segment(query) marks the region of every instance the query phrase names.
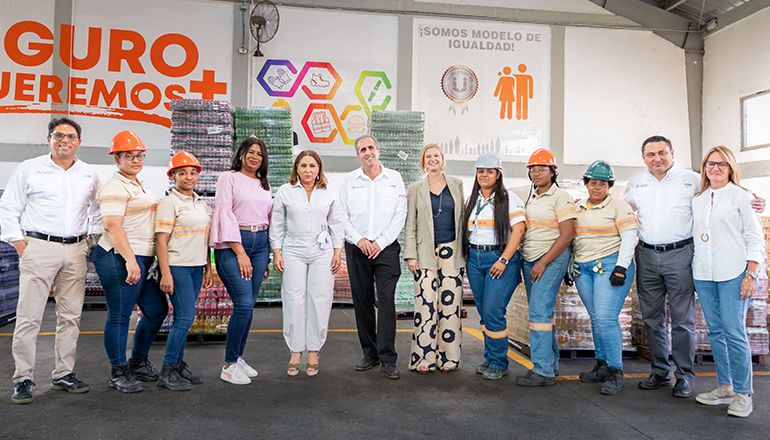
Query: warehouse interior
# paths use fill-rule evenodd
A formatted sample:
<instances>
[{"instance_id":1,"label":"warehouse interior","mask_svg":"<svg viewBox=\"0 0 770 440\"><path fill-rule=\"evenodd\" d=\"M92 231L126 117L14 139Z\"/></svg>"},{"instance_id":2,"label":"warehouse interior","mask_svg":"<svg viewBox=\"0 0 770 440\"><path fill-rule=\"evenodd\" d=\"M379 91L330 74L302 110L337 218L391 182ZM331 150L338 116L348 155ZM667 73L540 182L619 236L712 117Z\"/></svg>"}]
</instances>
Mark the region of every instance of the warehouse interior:
<instances>
[{"instance_id":1,"label":"warehouse interior","mask_svg":"<svg viewBox=\"0 0 770 440\"><path fill-rule=\"evenodd\" d=\"M102 183L116 171L108 149L111 137L121 129L139 132L148 149L140 178L158 195L171 188L166 172L170 154L185 148L202 158L203 168L196 190L212 207L217 176L229 168L232 146L253 135L266 139L271 162L270 187L287 182L293 155L306 148L319 151L332 192L342 188L346 174L361 166L351 144L358 136L370 132L382 140L382 164L400 171L407 185L422 177L416 159L425 143L439 143L446 154L446 173L463 180L466 196L473 184L476 157L491 150L501 155L505 185L525 201L532 188L525 165L530 152L544 146L557 158L560 185L578 200L587 196L582 177L587 165L600 158L611 163L618 178L610 193L621 197L630 178L646 171L640 152L644 138L660 134L672 140L675 164L698 172L707 149L724 144L737 156L743 186L767 201L770 193L770 0L295 0L291 1L223 0L0 0L0 194L20 162L49 153L45 128L50 118L68 115L84 126L78 158L94 166ZM770 347L766 260L745 323L752 352L754 412L747 420L727 416L723 409L671 397L671 387L647 392L636 387L649 373L649 350L634 287L620 313L627 387L620 396L601 396L596 385L579 382L578 374L594 365L590 320L575 287L560 287L555 318L561 352L561 370L555 387L534 389L516 387L513 379L531 368L526 296L521 283L507 309L510 371L501 381L485 381L473 371L483 354L483 333L467 279L463 291L462 363L458 371L420 375L407 370L413 324L414 282L405 267L396 291L397 347L402 376L397 382L384 379L378 370L355 372L360 353L347 268L336 274L328 339L320 357L320 375L286 376L288 352L282 336L281 277L274 271L265 282L255 308L246 354L260 374L250 386L235 387L218 379L231 305L221 280L200 294L185 357L206 376L204 383L183 394L145 385L144 392L126 396L107 387L110 370L102 343L106 308L101 284L91 263L87 277L76 370L92 389L81 396L51 389L49 373L54 362L55 302L49 299L37 343L35 402L31 405L12 405L14 315L18 299L18 257L12 247L0 241L0 438L189 438L193 436L267 438L310 436L318 438L419 438L438 434L463 438L702 438L709 436L767 438L770 413ZM494 86L512 70L533 80L528 115L505 116ZM696 393L712 389L716 375L704 315L696 305ZM476 92L460 97L452 95L447 75L459 66L470 70ZM153 345L149 359L161 365L166 339L162 333ZM760 214L770 257L770 208ZM254 30L260 13L270 25Z\"/></svg>"}]
</instances>

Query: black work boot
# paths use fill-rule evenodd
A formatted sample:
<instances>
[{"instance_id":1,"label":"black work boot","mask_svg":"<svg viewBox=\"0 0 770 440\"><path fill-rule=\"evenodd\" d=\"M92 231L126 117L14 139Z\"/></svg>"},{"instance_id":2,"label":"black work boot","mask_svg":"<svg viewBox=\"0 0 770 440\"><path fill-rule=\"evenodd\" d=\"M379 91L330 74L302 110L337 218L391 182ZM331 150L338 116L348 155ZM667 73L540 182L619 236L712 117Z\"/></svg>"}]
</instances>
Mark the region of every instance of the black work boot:
<instances>
[{"instance_id":1,"label":"black work boot","mask_svg":"<svg viewBox=\"0 0 770 440\"><path fill-rule=\"evenodd\" d=\"M157 385L159 387L165 388L172 391L189 391L192 387L191 383L180 375L178 369L178 365L163 365L160 374Z\"/></svg>"},{"instance_id":2,"label":"black work boot","mask_svg":"<svg viewBox=\"0 0 770 440\"><path fill-rule=\"evenodd\" d=\"M624 389L625 385L624 375L622 369L608 368L609 373L609 377L602 384L600 389L600 393L606 395L616 395L620 393Z\"/></svg>"},{"instance_id":3,"label":"black work boot","mask_svg":"<svg viewBox=\"0 0 770 440\"><path fill-rule=\"evenodd\" d=\"M148 358L139 360L132 358L128 361L128 366L133 377L144 382L152 382L158 380L159 375L150 362Z\"/></svg>"},{"instance_id":4,"label":"black work boot","mask_svg":"<svg viewBox=\"0 0 770 440\"><path fill-rule=\"evenodd\" d=\"M609 373L608 368L606 361L602 360L597 360L592 370L587 372L580 372L579 377L580 382L589 383L598 383L606 381L609 377Z\"/></svg>"},{"instance_id":5,"label":"black work boot","mask_svg":"<svg viewBox=\"0 0 770 440\"><path fill-rule=\"evenodd\" d=\"M111 378L108 385L112 388L125 393L135 393L143 390L142 383L132 376L129 367L124 365L124 366L113 367L111 370Z\"/></svg>"},{"instance_id":6,"label":"black work boot","mask_svg":"<svg viewBox=\"0 0 770 440\"><path fill-rule=\"evenodd\" d=\"M194 385L202 384L204 382L204 378L203 374L191 371L188 365L183 359L178 366L178 371L180 376L188 381Z\"/></svg>"}]
</instances>

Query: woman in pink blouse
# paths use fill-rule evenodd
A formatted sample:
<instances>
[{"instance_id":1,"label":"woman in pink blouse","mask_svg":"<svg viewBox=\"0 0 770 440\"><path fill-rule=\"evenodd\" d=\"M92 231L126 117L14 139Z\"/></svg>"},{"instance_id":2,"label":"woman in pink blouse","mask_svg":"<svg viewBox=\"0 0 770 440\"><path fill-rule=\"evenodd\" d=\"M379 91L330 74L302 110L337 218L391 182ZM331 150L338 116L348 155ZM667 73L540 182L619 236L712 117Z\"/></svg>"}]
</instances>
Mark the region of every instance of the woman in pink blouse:
<instances>
[{"instance_id":1,"label":"woman in pink blouse","mask_svg":"<svg viewBox=\"0 0 770 440\"><path fill-rule=\"evenodd\" d=\"M231 171L222 173L217 182L214 213L213 213L210 242L215 251L215 260L217 271L234 305L234 311L228 325L224 366L219 377L224 381L239 385L250 384L252 378L257 376L257 371L244 361L243 354L253 315L253 309L262 281L268 275L269 249L268 227L272 208L272 196L267 178L268 168L268 156L266 146L262 140L251 137L241 143L232 161Z\"/></svg>"}]
</instances>

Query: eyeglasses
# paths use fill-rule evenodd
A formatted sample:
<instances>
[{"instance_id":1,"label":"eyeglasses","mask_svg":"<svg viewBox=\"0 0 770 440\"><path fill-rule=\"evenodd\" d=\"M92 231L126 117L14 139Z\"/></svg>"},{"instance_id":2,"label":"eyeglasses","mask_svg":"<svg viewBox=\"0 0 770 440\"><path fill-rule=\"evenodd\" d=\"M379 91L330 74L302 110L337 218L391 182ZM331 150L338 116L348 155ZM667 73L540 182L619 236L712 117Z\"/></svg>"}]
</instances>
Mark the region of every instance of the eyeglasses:
<instances>
[{"instance_id":1,"label":"eyeglasses","mask_svg":"<svg viewBox=\"0 0 770 440\"><path fill-rule=\"evenodd\" d=\"M49 135L57 141L61 141L62 140L66 137L69 141L74 142L80 139L79 135L75 133L65 134L66 133L57 132L53 132Z\"/></svg>"},{"instance_id":2,"label":"eyeglasses","mask_svg":"<svg viewBox=\"0 0 770 440\"><path fill-rule=\"evenodd\" d=\"M722 161L718 162L712 161L706 161L705 164L705 168L714 169L712 168L717 167L722 170L728 169L730 166L728 162L724 162Z\"/></svg>"},{"instance_id":3,"label":"eyeglasses","mask_svg":"<svg viewBox=\"0 0 770 440\"><path fill-rule=\"evenodd\" d=\"M533 166L529 168L530 173L534 174L541 173L545 173L550 171L550 167L546 166Z\"/></svg>"},{"instance_id":4,"label":"eyeglasses","mask_svg":"<svg viewBox=\"0 0 770 440\"><path fill-rule=\"evenodd\" d=\"M129 161L134 161L135 159L141 161L145 160L146 154L144 153L119 153L120 157L121 157Z\"/></svg>"}]
</instances>

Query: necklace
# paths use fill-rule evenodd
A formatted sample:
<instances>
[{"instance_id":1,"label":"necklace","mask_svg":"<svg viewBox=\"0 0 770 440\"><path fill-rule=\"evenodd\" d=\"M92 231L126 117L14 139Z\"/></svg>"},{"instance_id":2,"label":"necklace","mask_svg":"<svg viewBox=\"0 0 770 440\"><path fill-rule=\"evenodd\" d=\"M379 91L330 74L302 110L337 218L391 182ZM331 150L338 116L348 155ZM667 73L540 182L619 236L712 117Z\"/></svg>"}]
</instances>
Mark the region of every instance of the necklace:
<instances>
[{"instance_id":1,"label":"necklace","mask_svg":"<svg viewBox=\"0 0 770 440\"><path fill-rule=\"evenodd\" d=\"M436 218L441 215L442 211L443 200L444 190L442 190L439 196L438 211L433 213L433 218Z\"/></svg>"},{"instance_id":2,"label":"necklace","mask_svg":"<svg viewBox=\"0 0 770 440\"><path fill-rule=\"evenodd\" d=\"M704 219L704 231L700 235L700 239L705 243L711 239L709 234L710 230L711 216L711 212L713 208L714 200L714 194L713 189L710 194L710 202L705 212Z\"/></svg>"}]
</instances>

